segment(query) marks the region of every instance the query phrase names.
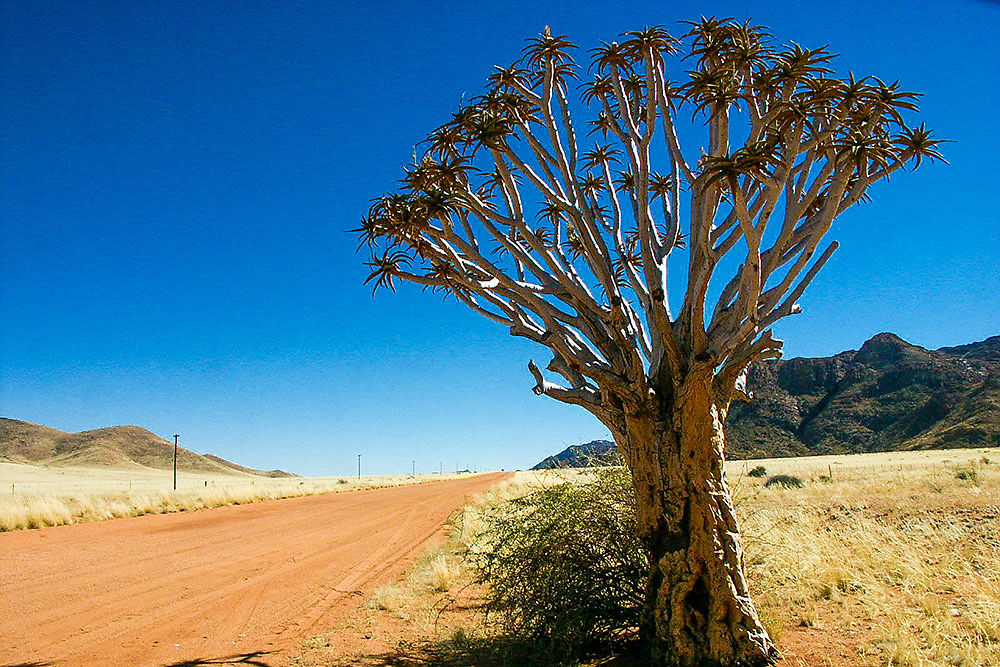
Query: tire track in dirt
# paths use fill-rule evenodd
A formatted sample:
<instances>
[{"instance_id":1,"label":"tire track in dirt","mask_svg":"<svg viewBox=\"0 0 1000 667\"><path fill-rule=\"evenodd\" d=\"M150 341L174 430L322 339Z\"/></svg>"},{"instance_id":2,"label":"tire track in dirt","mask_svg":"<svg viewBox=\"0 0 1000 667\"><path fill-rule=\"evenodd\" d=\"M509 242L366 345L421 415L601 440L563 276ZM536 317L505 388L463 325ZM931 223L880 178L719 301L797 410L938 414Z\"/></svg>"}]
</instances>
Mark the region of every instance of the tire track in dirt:
<instances>
[{"instance_id":1,"label":"tire track in dirt","mask_svg":"<svg viewBox=\"0 0 1000 667\"><path fill-rule=\"evenodd\" d=\"M287 648L296 648L303 638L332 625L360 603L360 596L400 575L431 539L441 534L444 521L470 497L508 476L503 472L464 479L281 500L186 513L158 515L0 534L0 665L158 666L210 664L231 656L251 656L252 664L285 665Z\"/></svg>"}]
</instances>

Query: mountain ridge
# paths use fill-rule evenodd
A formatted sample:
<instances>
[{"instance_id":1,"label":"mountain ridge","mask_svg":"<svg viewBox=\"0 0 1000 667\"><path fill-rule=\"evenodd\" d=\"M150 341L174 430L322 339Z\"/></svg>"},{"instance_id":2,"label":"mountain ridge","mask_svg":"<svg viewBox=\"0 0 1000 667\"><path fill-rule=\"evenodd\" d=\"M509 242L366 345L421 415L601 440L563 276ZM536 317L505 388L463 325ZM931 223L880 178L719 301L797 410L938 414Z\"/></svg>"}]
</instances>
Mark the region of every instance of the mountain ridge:
<instances>
[{"instance_id":1,"label":"mountain ridge","mask_svg":"<svg viewBox=\"0 0 1000 667\"><path fill-rule=\"evenodd\" d=\"M597 440L577 445L571 445L559 453L546 458L530 469L532 470L607 466L620 464L621 458L613 441L605 440Z\"/></svg>"},{"instance_id":2,"label":"mountain ridge","mask_svg":"<svg viewBox=\"0 0 1000 667\"><path fill-rule=\"evenodd\" d=\"M967 344L930 350L907 342L895 334L886 332L873 336L857 350L847 350L828 357L803 357L754 363L748 374L747 387L754 399L748 403L732 403L726 422L727 458L736 459L857 453L894 450L1000 446L1000 335ZM597 461L615 446L589 447L599 441L573 446L587 451ZM563 468L582 461L567 449L553 457Z\"/></svg>"},{"instance_id":3,"label":"mountain ridge","mask_svg":"<svg viewBox=\"0 0 1000 667\"><path fill-rule=\"evenodd\" d=\"M0 416L0 461L60 467L82 467L169 470L173 467L173 443L141 427L134 425L113 426L72 433L33 423ZM293 477L297 475L280 470L264 471L245 467L211 454L201 455L179 446L177 452L178 471L266 477Z\"/></svg>"}]
</instances>

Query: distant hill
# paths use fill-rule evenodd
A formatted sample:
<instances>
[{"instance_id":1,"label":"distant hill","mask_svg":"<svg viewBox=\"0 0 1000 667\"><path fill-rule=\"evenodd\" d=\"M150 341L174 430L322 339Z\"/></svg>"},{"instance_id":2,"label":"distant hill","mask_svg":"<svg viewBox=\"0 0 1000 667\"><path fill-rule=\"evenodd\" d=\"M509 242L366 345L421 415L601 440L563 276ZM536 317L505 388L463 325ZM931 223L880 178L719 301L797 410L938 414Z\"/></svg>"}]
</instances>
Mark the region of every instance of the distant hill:
<instances>
[{"instance_id":1,"label":"distant hill","mask_svg":"<svg viewBox=\"0 0 1000 667\"><path fill-rule=\"evenodd\" d=\"M285 478L298 477L299 475L276 469L268 471L263 471L250 468L239 465L212 454L203 454L202 457L239 472L255 475L276 478Z\"/></svg>"},{"instance_id":2,"label":"distant hill","mask_svg":"<svg viewBox=\"0 0 1000 667\"><path fill-rule=\"evenodd\" d=\"M752 366L747 384L755 399L748 404L734 403L726 420L727 456L734 459L868 452L894 450L1000 446L1000 335L971 344L930 350L912 344L891 333L880 333L856 350L845 351L831 357L768 361ZM581 446L596 460L614 447L599 441ZM571 448L545 461L575 460Z\"/></svg>"},{"instance_id":3,"label":"distant hill","mask_svg":"<svg viewBox=\"0 0 1000 667\"><path fill-rule=\"evenodd\" d=\"M606 440L598 440L578 445L572 445L556 455L548 457L532 468L532 470L590 467L614 465L620 465L620 456L614 442Z\"/></svg>"},{"instance_id":4,"label":"distant hill","mask_svg":"<svg viewBox=\"0 0 1000 667\"><path fill-rule=\"evenodd\" d=\"M0 461L41 465L170 470L173 465L173 443L137 426L120 426L70 433L20 420L0 418ZM178 471L274 477L292 477L296 475L282 471L260 471L238 465L213 455L200 455L178 446Z\"/></svg>"}]
</instances>

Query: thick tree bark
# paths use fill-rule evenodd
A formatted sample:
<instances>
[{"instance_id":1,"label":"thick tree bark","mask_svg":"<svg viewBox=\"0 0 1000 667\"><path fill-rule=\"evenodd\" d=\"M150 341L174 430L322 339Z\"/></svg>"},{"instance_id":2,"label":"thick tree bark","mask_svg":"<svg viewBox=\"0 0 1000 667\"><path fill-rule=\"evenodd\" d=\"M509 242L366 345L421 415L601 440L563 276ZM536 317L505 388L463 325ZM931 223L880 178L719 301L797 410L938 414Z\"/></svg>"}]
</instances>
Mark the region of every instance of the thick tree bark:
<instances>
[{"instance_id":1,"label":"thick tree bark","mask_svg":"<svg viewBox=\"0 0 1000 667\"><path fill-rule=\"evenodd\" d=\"M649 409L626 415L620 442L631 472L638 502L638 530L651 554L651 570L647 583L647 600L641 632L655 664L675 666L753 666L770 664L776 657L776 650L760 621L748 591L742 548L733 505L724 473L724 436L722 427L727 405L719 402L713 392L711 371L690 373L669 406L650 404Z\"/></svg>"}]
</instances>

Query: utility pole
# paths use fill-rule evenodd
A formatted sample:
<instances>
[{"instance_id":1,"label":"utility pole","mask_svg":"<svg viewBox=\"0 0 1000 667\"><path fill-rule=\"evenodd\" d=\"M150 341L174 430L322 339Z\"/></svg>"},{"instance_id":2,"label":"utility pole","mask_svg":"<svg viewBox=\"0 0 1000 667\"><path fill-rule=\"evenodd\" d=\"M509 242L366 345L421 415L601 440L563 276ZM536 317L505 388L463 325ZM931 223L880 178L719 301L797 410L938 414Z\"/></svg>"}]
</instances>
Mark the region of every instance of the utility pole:
<instances>
[{"instance_id":1,"label":"utility pole","mask_svg":"<svg viewBox=\"0 0 1000 667\"><path fill-rule=\"evenodd\" d=\"M415 475L415 460L414 460L412 461L411 462L412 466L411 473L413 475Z\"/></svg>"},{"instance_id":2,"label":"utility pole","mask_svg":"<svg viewBox=\"0 0 1000 667\"><path fill-rule=\"evenodd\" d=\"M173 490L177 490L177 463L178 441L179 435L174 433L174 440L173 465Z\"/></svg>"},{"instance_id":3,"label":"utility pole","mask_svg":"<svg viewBox=\"0 0 1000 667\"><path fill-rule=\"evenodd\" d=\"M360 480L361 474L361 454L358 454L358 477Z\"/></svg>"}]
</instances>

